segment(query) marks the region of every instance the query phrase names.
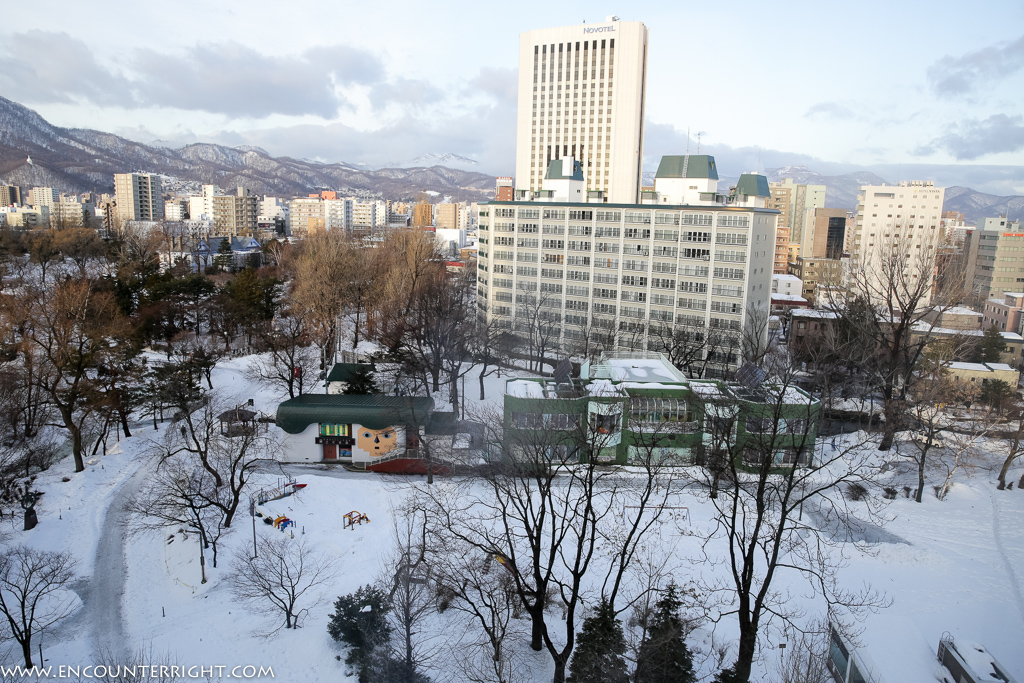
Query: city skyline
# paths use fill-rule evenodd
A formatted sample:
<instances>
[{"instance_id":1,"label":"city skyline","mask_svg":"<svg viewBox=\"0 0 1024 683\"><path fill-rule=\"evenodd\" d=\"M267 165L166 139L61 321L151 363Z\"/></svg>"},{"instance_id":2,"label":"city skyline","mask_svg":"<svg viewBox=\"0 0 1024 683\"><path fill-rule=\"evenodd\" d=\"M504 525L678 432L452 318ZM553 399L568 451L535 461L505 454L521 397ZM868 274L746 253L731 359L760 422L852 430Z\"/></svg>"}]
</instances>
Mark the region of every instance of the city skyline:
<instances>
[{"instance_id":1,"label":"city skyline","mask_svg":"<svg viewBox=\"0 0 1024 683\"><path fill-rule=\"evenodd\" d=\"M652 4L639 9L608 4L552 7L531 3L461 12L454 6L421 7L413 2L339 8L304 2L282 14L269 4L253 3L243 12L223 4L178 3L174 16L153 7L93 3L90 13L67 2L47 2L36 8L14 7L0 33L0 94L29 106L59 126L103 129L147 143L160 138L176 145L195 141L260 145L273 154L375 165L410 160L425 153L455 153L478 161L475 169L507 176L514 167L518 34L533 29L602 21L609 14L650 27L644 169L652 172L661 155L686 152L688 128L692 153L700 131L702 152L714 154L730 175L780 165L805 165L824 173L887 167L891 181L928 175L925 166L945 166L935 182L947 185L960 183L1000 194L1024 193L1024 118L1019 114L1024 72L1024 8L1008 3L989 3L989 12L961 12L951 2L928 7L871 4L819 13L808 4L787 5L782 12L745 2L731 8L728 22L710 8Z\"/></svg>"}]
</instances>

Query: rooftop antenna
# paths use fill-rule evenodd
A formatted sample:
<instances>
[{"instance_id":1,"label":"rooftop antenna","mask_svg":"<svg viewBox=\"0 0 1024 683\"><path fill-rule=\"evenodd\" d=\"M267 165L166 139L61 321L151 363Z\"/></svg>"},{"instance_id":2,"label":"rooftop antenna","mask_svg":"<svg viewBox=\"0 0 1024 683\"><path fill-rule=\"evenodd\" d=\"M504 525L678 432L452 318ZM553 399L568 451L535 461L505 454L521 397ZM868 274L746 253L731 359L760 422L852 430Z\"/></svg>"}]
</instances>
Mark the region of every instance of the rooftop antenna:
<instances>
[{"instance_id":1,"label":"rooftop antenna","mask_svg":"<svg viewBox=\"0 0 1024 683\"><path fill-rule=\"evenodd\" d=\"M757 170L757 174L760 175L761 173L761 150L759 146L758 147L758 153Z\"/></svg>"},{"instance_id":2,"label":"rooftop antenna","mask_svg":"<svg viewBox=\"0 0 1024 683\"><path fill-rule=\"evenodd\" d=\"M697 135L697 153L699 156L700 152L700 144L702 132L699 132L695 135Z\"/></svg>"}]
</instances>

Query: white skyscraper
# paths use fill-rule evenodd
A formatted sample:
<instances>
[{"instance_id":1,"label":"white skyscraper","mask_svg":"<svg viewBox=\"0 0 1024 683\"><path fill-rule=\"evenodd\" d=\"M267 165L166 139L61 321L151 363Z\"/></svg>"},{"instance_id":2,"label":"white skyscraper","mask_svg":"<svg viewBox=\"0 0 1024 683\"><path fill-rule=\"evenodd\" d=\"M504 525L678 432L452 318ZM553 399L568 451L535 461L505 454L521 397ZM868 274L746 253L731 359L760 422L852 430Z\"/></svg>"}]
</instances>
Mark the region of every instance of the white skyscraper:
<instances>
[{"instance_id":1,"label":"white skyscraper","mask_svg":"<svg viewBox=\"0 0 1024 683\"><path fill-rule=\"evenodd\" d=\"M629 22L610 17L602 23L534 30L520 34L519 89L517 131L516 190L540 191L550 160L571 156L581 162L589 193L603 192L604 201L615 203L637 203L641 181L648 28L641 22Z\"/></svg>"}]
</instances>

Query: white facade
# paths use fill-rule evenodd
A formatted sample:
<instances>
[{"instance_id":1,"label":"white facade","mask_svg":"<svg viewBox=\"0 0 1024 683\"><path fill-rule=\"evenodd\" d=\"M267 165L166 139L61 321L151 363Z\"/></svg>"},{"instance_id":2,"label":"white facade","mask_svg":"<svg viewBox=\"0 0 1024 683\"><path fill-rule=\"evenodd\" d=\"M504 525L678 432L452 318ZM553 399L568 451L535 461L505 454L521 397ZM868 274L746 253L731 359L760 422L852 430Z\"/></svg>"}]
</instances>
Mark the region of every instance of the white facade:
<instances>
[{"instance_id":1,"label":"white facade","mask_svg":"<svg viewBox=\"0 0 1024 683\"><path fill-rule=\"evenodd\" d=\"M795 275L783 274L773 274L772 279L772 293L788 296L802 296L803 281Z\"/></svg>"},{"instance_id":2,"label":"white facade","mask_svg":"<svg viewBox=\"0 0 1024 683\"><path fill-rule=\"evenodd\" d=\"M59 202L59 194L57 190L51 187L33 187L30 192L30 204L37 207L41 206L52 207Z\"/></svg>"},{"instance_id":3,"label":"white facade","mask_svg":"<svg viewBox=\"0 0 1024 683\"><path fill-rule=\"evenodd\" d=\"M605 22L523 32L520 37L516 170L516 190L540 191L550 160L571 156L582 161L588 191L602 191L608 202L633 203L638 201L643 148L643 127L648 30L642 22L624 22L612 16Z\"/></svg>"},{"instance_id":4,"label":"white facade","mask_svg":"<svg viewBox=\"0 0 1024 683\"><path fill-rule=\"evenodd\" d=\"M341 230L350 229L352 224L352 200L348 199L326 199L324 202L324 225L327 230Z\"/></svg>"},{"instance_id":5,"label":"white facade","mask_svg":"<svg viewBox=\"0 0 1024 683\"><path fill-rule=\"evenodd\" d=\"M480 205L479 230L478 309L483 318L519 332L538 318L555 329L553 341L570 347L598 329L617 349L658 350L655 338L679 326L703 328L738 337L754 309L769 309L777 211L759 206L708 202L690 205L613 205L501 202ZM735 365L739 359L732 356L724 362Z\"/></svg>"},{"instance_id":6,"label":"white facade","mask_svg":"<svg viewBox=\"0 0 1024 683\"><path fill-rule=\"evenodd\" d=\"M884 277L881 271L883 261L897 250L905 260L905 280L907 288L913 288L921 278L933 279L935 252L942 240L941 220L944 198L944 188L935 188L933 181L903 181L896 185L860 186L851 255L851 267L860 271L866 279L870 288L877 289ZM928 303L928 297L921 304Z\"/></svg>"}]
</instances>

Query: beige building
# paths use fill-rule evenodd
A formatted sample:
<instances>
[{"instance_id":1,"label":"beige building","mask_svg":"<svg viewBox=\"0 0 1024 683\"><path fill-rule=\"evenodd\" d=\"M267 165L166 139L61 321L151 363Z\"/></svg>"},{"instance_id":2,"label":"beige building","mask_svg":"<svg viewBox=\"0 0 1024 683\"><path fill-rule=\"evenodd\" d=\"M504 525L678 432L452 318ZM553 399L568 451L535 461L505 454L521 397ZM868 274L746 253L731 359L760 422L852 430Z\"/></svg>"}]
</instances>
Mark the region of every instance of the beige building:
<instances>
[{"instance_id":1,"label":"beige building","mask_svg":"<svg viewBox=\"0 0 1024 683\"><path fill-rule=\"evenodd\" d=\"M75 198L62 198L62 199L51 207L50 220L51 227L58 228L65 228L88 226L93 215L93 208L92 204L83 203Z\"/></svg>"},{"instance_id":2,"label":"beige building","mask_svg":"<svg viewBox=\"0 0 1024 683\"><path fill-rule=\"evenodd\" d=\"M59 192L55 188L49 187L33 187L30 192L30 204L37 207L41 206L45 206L51 209L60 201Z\"/></svg>"},{"instance_id":3,"label":"beige building","mask_svg":"<svg viewBox=\"0 0 1024 683\"><path fill-rule=\"evenodd\" d=\"M927 281L928 292L921 300L923 306L929 302L937 249L943 239L940 224L944 195L944 188L935 188L932 181L903 181L896 185L862 186L859 195L851 251L851 265L854 271L870 290L880 295L888 288L882 284L886 281L887 261L897 258L902 261L903 287L907 291L916 289L922 279Z\"/></svg>"},{"instance_id":4,"label":"beige building","mask_svg":"<svg viewBox=\"0 0 1024 683\"><path fill-rule=\"evenodd\" d=\"M806 212L800 248L800 254L806 258L839 259L844 252L848 227L852 227L853 222L848 220L848 212L844 209L835 209L813 208Z\"/></svg>"},{"instance_id":5,"label":"beige building","mask_svg":"<svg viewBox=\"0 0 1024 683\"><path fill-rule=\"evenodd\" d=\"M826 195L826 185L798 184L788 177L780 182L770 184L774 197L779 197L776 201L781 202L784 197L788 197L789 206L788 211L789 226L791 230L791 241L795 243L802 243L805 217L808 210L818 208L824 208Z\"/></svg>"},{"instance_id":6,"label":"beige building","mask_svg":"<svg viewBox=\"0 0 1024 683\"><path fill-rule=\"evenodd\" d=\"M455 230L460 229L465 229L466 225L462 224L462 217L461 204L447 202L449 203L441 203L434 206L434 216L435 226L439 228Z\"/></svg>"},{"instance_id":7,"label":"beige building","mask_svg":"<svg viewBox=\"0 0 1024 683\"><path fill-rule=\"evenodd\" d=\"M5 207L17 204L21 204L21 190L19 186L0 185L0 207Z\"/></svg>"},{"instance_id":8,"label":"beige building","mask_svg":"<svg viewBox=\"0 0 1024 683\"><path fill-rule=\"evenodd\" d=\"M836 259L810 258L800 256L788 264L788 273L800 279L802 283L802 296L814 305L822 288L834 292L837 286L842 280L842 262ZM829 301L820 301L817 305L828 305Z\"/></svg>"},{"instance_id":9,"label":"beige building","mask_svg":"<svg viewBox=\"0 0 1024 683\"><path fill-rule=\"evenodd\" d=\"M1020 372L1008 364L1004 363L984 363L950 362L943 365L944 369L949 377L953 378L955 381L974 384L980 389L989 382L995 380L1000 380L1007 383L1014 391L1020 382Z\"/></svg>"},{"instance_id":10,"label":"beige building","mask_svg":"<svg viewBox=\"0 0 1024 683\"><path fill-rule=\"evenodd\" d=\"M214 235L222 236L255 235L257 228L257 218L259 214L259 201L257 197L249 195L245 188L238 188L236 195L212 196Z\"/></svg>"},{"instance_id":11,"label":"beige building","mask_svg":"<svg viewBox=\"0 0 1024 683\"><path fill-rule=\"evenodd\" d=\"M122 220L154 221L164 219L164 213L161 180L158 175L143 173L129 173L125 174L114 174L115 188L115 196L118 217Z\"/></svg>"},{"instance_id":12,"label":"beige building","mask_svg":"<svg viewBox=\"0 0 1024 683\"><path fill-rule=\"evenodd\" d=\"M606 21L565 27L531 30L520 35L516 166L515 181L517 190L536 191L541 189L551 160L572 157L581 162L587 180L586 191L602 192L605 201L617 203L637 203L641 182L648 28L642 22L620 21L610 16Z\"/></svg>"},{"instance_id":13,"label":"beige building","mask_svg":"<svg viewBox=\"0 0 1024 683\"><path fill-rule=\"evenodd\" d=\"M778 210L780 214L778 223L779 227L792 227L790 212L794 187L784 185L781 183L770 183L770 188L771 196L768 202L768 207Z\"/></svg>"},{"instance_id":14,"label":"beige building","mask_svg":"<svg viewBox=\"0 0 1024 683\"><path fill-rule=\"evenodd\" d=\"M951 308L935 309L929 311L923 316L923 320L937 327L951 330L974 331L983 329L984 313L960 306L950 307Z\"/></svg>"},{"instance_id":15,"label":"beige building","mask_svg":"<svg viewBox=\"0 0 1024 683\"><path fill-rule=\"evenodd\" d=\"M984 318L981 328L986 329L994 325L1001 331L1019 332L1024 311L1024 293L1016 292L1017 293L1006 292L1002 299L992 298L986 301L983 308Z\"/></svg>"},{"instance_id":16,"label":"beige building","mask_svg":"<svg viewBox=\"0 0 1024 683\"><path fill-rule=\"evenodd\" d=\"M325 209L323 200L318 196L293 199L289 204L289 232L293 237L304 238L317 231L325 229Z\"/></svg>"},{"instance_id":17,"label":"beige building","mask_svg":"<svg viewBox=\"0 0 1024 683\"><path fill-rule=\"evenodd\" d=\"M1020 221L1008 221L1003 217L985 219L979 229L966 231L964 249L967 256L965 279L972 295L983 301L992 298L998 299L1009 293L1021 290L1024 282L1024 231Z\"/></svg>"}]
</instances>

